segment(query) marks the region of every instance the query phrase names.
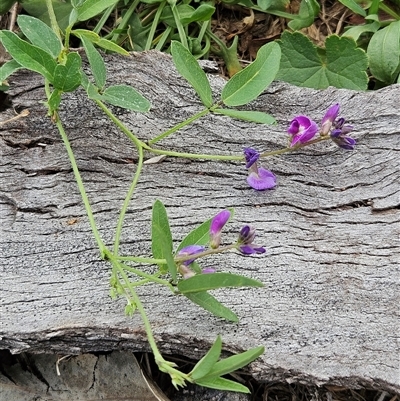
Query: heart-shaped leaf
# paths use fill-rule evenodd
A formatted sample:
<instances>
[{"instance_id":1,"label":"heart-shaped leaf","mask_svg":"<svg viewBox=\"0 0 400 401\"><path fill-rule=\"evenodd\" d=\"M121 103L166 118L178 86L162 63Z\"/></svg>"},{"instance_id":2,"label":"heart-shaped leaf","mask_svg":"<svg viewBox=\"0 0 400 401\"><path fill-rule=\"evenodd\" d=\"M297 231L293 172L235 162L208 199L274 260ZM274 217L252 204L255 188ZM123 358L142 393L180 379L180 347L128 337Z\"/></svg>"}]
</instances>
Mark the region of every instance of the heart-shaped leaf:
<instances>
[{"instance_id":1,"label":"heart-shaped leaf","mask_svg":"<svg viewBox=\"0 0 400 401\"><path fill-rule=\"evenodd\" d=\"M64 65L58 64L55 70L54 77L53 86L61 91L65 92L69 92L74 90L80 85L81 81L81 58L79 54L75 52L70 52L72 53L68 53L66 61Z\"/></svg>"}]
</instances>

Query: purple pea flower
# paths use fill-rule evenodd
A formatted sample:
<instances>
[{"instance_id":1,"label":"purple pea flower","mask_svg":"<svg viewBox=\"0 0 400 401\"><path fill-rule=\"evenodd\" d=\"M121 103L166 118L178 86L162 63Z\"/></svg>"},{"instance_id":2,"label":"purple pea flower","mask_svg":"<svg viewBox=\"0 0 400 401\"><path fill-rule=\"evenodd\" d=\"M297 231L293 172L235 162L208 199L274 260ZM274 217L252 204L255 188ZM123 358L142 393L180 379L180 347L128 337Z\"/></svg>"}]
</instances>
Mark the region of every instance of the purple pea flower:
<instances>
[{"instance_id":1,"label":"purple pea flower","mask_svg":"<svg viewBox=\"0 0 400 401\"><path fill-rule=\"evenodd\" d=\"M332 130L330 135L335 144L340 147L347 150L353 150L356 144L356 140L346 135L347 134L352 131L353 127L350 125L345 125L345 118L339 118L333 125L334 129Z\"/></svg>"},{"instance_id":2,"label":"purple pea flower","mask_svg":"<svg viewBox=\"0 0 400 401\"><path fill-rule=\"evenodd\" d=\"M302 144L307 142L311 140L315 135L318 131L318 125L312 120L308 116L301 115L294 118L291 122L289 127L288 132L292 137L290 146L292 147L298 144Z\"/></svg>"},{"instance_id":3,"label":"purple pea flower","mask_svg":"<svg viewBox=\"0 0 400 401\"><path fill-rule=\"evenodd\" d=\"M246 255L252 254L256 253L261 254L266 252L265 248L261 246L252 243L255 237L255 229L248 225L245 225L241 230L239 234L238 242L238 250L242 253Z\"/></svg>"},{"instance_id":4,"label":"purple pea flower","mask_svg":"<svg viewBox=\"0 0 400 401\"><path fill-rule=\"evenodd\" d=\"M194 276L196 273L189 267L191 263L193 263L195 259L191 259L180 262L178 266L178 270L184 279L187 279ZM200 245L190 245L188 246L183 248L178 252L178 256L183 257L197 254L203 251L204 251L205 247Z\"/></svg>"},{"instance_id":5,"label":"purple pea flower","mask_svg":"<svg viewBox=\"0 0 400 401\"><path fill-rule=\"evenodd\" d=\"M322 120L321 125L320 135L323 136L328 135L339 113L340 107L339 103L336 103L329 108L326 113Z\"/></svg>"},{"instance_id":6,"label":"purple pea flower","mask_svg":"<svg viewBox=\"0 0 400 401\"><path fill-rule=\"evenodd\" d=\"M260 190L273 189L276 185L276 176L270 171L262 167L258 167L256 162L259 158L260 154L256 150L252 148L244 148L244 154L246 162L246 168L248 168L249 174L247 178L247 182L253 189Z\"/></svg>"},{"instance_id":7,"label":"purple pea flower","mask_svg":"<svg viewBox=\"0 0 400 401\"><path fill-rule=\"evenodd\" d=\"M204 251L206 247L199 245L190 245L181 249L178 253L178 257L184 257L192 255L195 255ZM182 262L180 263L185 266L189 266L195 259L196 258L192 259L186 260Z\"/></svg>"},{"instance_id":8,"label":"purple pea flower","mask_svg":"<svg viewBox=\"0 0 400 401\"><path fill-rule=\"evenodd\" d=\"M231 214L230 211L226 210L222 210L212 219L210 227L210 247L214 249L218 248L221 242L221 232L224 226L227 222L229 219Z\"/></svg>"},{"instance_id":9,"label":"purple pea flower","mask_svg":"<svg viewBox=\"0 0 400 401\"><path fill-rule=\"evenodd\" d=\"M211 274L216 272L216 269L212 268L213 267L208 267L203 269L202 269L201 273L204 274Z\"/></svg>"},{"instance_id":10,"label":"purple pea flower","mask_svg":"<svg viewBox=\"0 0 400 401\"><path fill-rule=\"evenodd\" d=\"M261 154L254 149L252 148L246 148L245 147L244 152L246 163L246 168L248 168L249 169L253 164L257 162Z\"/></svg>"}]
</instances>

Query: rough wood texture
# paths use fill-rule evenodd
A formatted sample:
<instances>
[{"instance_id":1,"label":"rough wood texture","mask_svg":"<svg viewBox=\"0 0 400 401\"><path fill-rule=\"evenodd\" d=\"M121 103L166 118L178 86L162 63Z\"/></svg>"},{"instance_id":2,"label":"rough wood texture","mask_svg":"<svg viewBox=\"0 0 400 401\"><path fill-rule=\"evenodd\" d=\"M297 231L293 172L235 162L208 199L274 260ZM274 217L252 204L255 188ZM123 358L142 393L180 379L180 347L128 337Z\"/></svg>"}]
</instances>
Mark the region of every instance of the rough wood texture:
<instances>
[{"instance_id":1,"label":"rough wood texture","mask_svg":"<svg viewBox=\"0 0 400 401\"><path fill-rule=\"evenodd\" d=\"M400 391L398 348L399 319L399 177L400 123L399 110L400 86L396 85L376 92L356 92L331 88L319 91L275 83L250 107L272 113L278 120L278 126L262 126L231 120L222 116L209 116L162 142L169 149L202 153L241 153L243 146L252 145L259 149L276 149L286 144L288 123L295 115L305 113L319 122L328 106L340 101L343 116L355 127L354 136L359 142L354 152L343 151L332 144L320 144L298 153L262 161L279 176L277 189L265 192L255 192L245 183L246 172L243 164L167 159L161 163L146 166L127 216L122 248L125 253L148 255L151 206L156 197L165 203L176 239L223 208L234 207L237 213L224 236L234 239L243 223L250 223L258 229L257 243L267 245L268 253L260 257L245 257L229 254L209 261L219 269L238 272L265 282L265 288L218 291L215 295L241 317L239 324L229 324L154 285L140 290L162 352L199 358L219 333L223 335L225 351L234 352L263 344L267 352L249 369L258 380L289 380L317 384L329 383L351 387L365 386L390 391ZM128 318L123 315L124 301L111 301L108 295L109 266L100 260L61 139L40 103L44 98L42 84L31 74L21 73L10 81L13 108L30 110L29 117L1 126L1 227L0 347L18 353L23 351L68 354L104 350L149 350L139 316ZM136 155L129 141L79 92L65 97L61 114L78 160L100 230L107 243L111 243L120 206L135 168ZM108 56L109 82L129 82L152 101L152 112L140 115L114 108L115 112L141 138L150 138L201 109L199 101L184 80L178 77L169 56L146 52L126 59ZM223 78L210 77L217 94L223 85ZM9 109L1 117L2 121L12 115Z\"/></svg>"}]
</instances>

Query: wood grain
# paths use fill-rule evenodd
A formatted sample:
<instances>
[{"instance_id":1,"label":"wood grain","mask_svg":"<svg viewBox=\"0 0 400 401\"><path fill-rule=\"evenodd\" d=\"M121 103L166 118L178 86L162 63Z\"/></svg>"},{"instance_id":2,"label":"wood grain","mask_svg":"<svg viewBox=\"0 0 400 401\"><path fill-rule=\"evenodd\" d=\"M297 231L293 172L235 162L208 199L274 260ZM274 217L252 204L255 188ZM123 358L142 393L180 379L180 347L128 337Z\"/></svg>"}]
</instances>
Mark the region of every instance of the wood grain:
<instances>
[{"instance_id":1,"label":"wood grain","mask_svg":"<svg viewBox=\"0 0 400 401\"><path fill-rule=\"evenodd\" d=\"M149 315L160 349L165 353L178 353L195 358L201 357L218 334L222 334L226 353L235 352L263 344L266 353L249 368L259 381L285 380L316 384L332 384L355 388L362 386L390 391L400 391L398 334L399 330L399 273L400 193L399 184L400 116L399 110L400 86L396 85L374 92L358 92L331 88L319 91L275 83L250 105L252 110L265 110L277 117L277 126L263 126L233 120L217 115L208 116L161 142L158 146L172 150L198 153L241 154L243 147L251 145L262 150L277 149L287 144L287 124L297 114L307 114L318 122L331 104L340 102L342 115L353 125L357 146L354 152L341 150L333 144L319 144L296 153L262 161L278 178L278 187L273 191L256 192L247 187L244 163L199 161L169 158L160 163L146 165L129 210L123 234L122 252L149 256L151 205L158 198L167 206L174 238L179 241L188 230L227 207L235 207L235 217L224 234L226 241L233 240L244 223L257 227L257 243L267 247L267 255L248 258L229 253L206 262L220 270L236 272L261 280L266 286L260 289L222 290L214 293L218 299L230 306L241 317L238 324L228 324L158 286L147 286L139 291ZM149 350L139 316L124 317L124 300L113 301L108 297L110 269L107 263L100 260L61 139L41 103L44 98L43 85L36 75L22 72L11 79L10 99L16 111L29 108L30 116L1 126L1 181L0 348L18 352L77 354L93 351L130 350ZM101 234L107 244L111 244L119 210L136 166L137 156L131 143L79 91L64 97L61 115L77 158ZM148 139L202 109L193 91L178 75L168 55L151 52L134 55L130 58L106 56L110 84L129 83L152 101L150 113L136 114L113 107L114 112L142 139ZM210 76L214 92L218 95L225 81L220 76ZM10 108L0 114L1 121L11 117L13 112Z\"/></svg>"}]
</instances>

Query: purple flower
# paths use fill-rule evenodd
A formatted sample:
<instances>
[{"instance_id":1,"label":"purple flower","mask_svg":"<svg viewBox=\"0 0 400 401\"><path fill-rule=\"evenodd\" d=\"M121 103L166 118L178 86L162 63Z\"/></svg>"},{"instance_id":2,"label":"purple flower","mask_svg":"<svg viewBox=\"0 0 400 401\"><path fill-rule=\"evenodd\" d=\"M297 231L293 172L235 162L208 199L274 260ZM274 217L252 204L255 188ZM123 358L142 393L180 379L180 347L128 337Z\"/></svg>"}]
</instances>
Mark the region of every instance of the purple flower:
<instances>
[{"instance_id":1,"label":"purple flower","mask_svg":"<svg viewBox=\"0 0 400 401\"><path fill-rule=\"evenodd\" d=\"M204 274L211 274L216 272L216 269L209 267L207 268L202 269L201 273Z\"/></svg>"},{"instance_id":2,"label":"purple flower","mask_svg":"<svg viewBox=\"0 0 400 401\"><path fill-rule=\"evenodd\" d=\"M184 257L197 254L204 251L205 247L200 245L190 245L181 249L178 253L178 257ZM196 258L187 260L181 262L182 265L187 266L191 264L195 259Z\"/></svg>"},{"instance_id":3,"label":"purple flower","mask_svg":"<svg viewBox=\"0 0 400 401\"><path fill-rule=\"evenodd\" d=\"M250 172L249 177L248 175L247 179L248 184L254 189L259 190L273 189L276 185L276 176L272 172L261 167L259 168L256 167L256 169Z\"/></svg>"},{"instance_id":4,"label":"purple flower","mask_svg":"<svg viewBox=\"0 0 400 401\"><path fill-rule=\"evenodd\" d=\"M347 150L353 150L356 144L356 140L346 135L354 129L351 125L345 125L345 118L339 118L333 125L334 129L332 130L330 135L335 144L340 147Z\"/></svg>"},{"instance_id":5,"label":"purple flower","mask_svg":"<svg viewBox=\"0 0 400 401\"><path fill-rule=\"evenodd\" d=\"M301 115L294 118L291 122L288 132L292 137L290 146L294 146L299 143L300 144L307 142L313 138L318 131L318 125L312 120L306 116Z\"/></svg>"},{"instance_id":6,"label":"purple flower","mask_svg":"<svg viewBox=\"0 0 400 401\"><path fill-rule=\"evenodd\" d=\"M334 122L336 119L339 113L340 107L339 103L336 103L329 108L326 113L322 120L321 125L320 135L325 136L323 135L328 135Z\"/></svg>"},{"instance_id":7,"label":"purple flower","mask_svg":"<svg viewBox=\"0 0 400 401\"><path fill-rule=\"evenodd\" d=\"M211 248L215 249L219 247L221 240L221 232L225 224L226 224L230 217L230 211L226 210L222 210L212 219L210 227L210 244Z\"/></svg>"},{"instance_id":8,"label":"purple flower","mask_svg":"<svg viewBox=\"0 0 400 401\"><path fill-rule=\"evenodd\" d=\"M242 253L246 255L257 253L261 254L266 252L265 248L261 246L252 243L255 237L255 229L248 225L245 225L241 230L239 234L238 243L238 250Z\"/></svg>"},{"instance_id":9,"label":"purple flower","mask_svg":"<svg viewBox=\"0 0 400 401\"><path fill-rule=\"evenodd\" d=\"M253 189L260 190L264 190L274 188L276 185L276 177L272 172L261 167L258 167L256 163L260 155L255 149L251 148L244 148L244 154L246 161L246 168L248 168L249 174L247 178L247 182Z\"/></svg>"},{"instance_id":10,"label":"purple flower","mask_svg":"<svg viewBox=\"0 0 400 401\"><path fill-rule=\"evenodd\" d=\"M260 155L255 149L251 148L246 148L245 147L244 152L246 163L246 168L249 168L259 159Z\"/></svg>"}]
</instances>

